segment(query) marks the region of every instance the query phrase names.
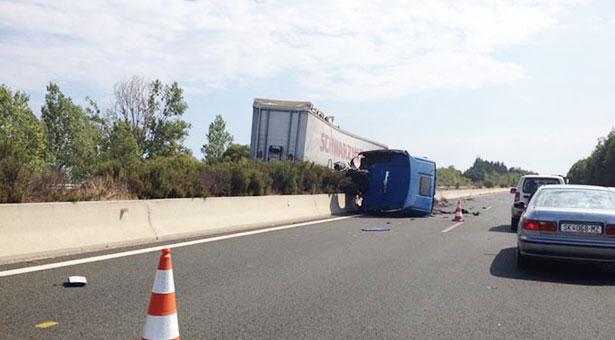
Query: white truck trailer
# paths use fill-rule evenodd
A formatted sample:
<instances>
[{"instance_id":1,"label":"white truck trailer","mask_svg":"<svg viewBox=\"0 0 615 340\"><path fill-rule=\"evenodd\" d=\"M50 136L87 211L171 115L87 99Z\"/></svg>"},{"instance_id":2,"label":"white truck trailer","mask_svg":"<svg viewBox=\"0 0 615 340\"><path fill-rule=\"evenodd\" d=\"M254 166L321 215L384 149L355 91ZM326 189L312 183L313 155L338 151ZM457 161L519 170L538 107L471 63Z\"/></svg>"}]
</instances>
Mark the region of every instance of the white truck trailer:
<instances>
[{"instance_id":1,"label":"white truck trailer","mask_svg":"<svg viewBox=\"0 0 615 340\"><path fill-rule=\"evenodd\" d=\"M272 100L255 98L253 105L253 114L250 150L252 159L273 160L292 160L309 161L330 167L338 161L348 162L360 152L381 149L388 149L386 145L355 135L341 129L333 124L334 117L326 115L316 108L309 102Z\"/></svg>"}]
</instances>

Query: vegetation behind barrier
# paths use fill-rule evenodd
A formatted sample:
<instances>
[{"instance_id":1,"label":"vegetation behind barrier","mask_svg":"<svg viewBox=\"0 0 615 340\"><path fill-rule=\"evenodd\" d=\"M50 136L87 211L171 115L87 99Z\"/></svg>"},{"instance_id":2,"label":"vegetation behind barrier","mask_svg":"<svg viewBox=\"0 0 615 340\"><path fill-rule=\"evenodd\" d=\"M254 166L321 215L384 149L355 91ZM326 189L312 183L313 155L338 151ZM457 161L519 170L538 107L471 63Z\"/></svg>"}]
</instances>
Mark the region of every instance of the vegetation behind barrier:
<instances>
[{"instance_id":1,"label":"vegetation behind barrier","mask_svg":"<svg viewBox=\"0 0 615 340\"><path fill-rule=\"evenodd\" d=\"M176 83L164 84L157 80L148 82L138 77L116 83L111 107L102 110L93 99L86 98L87 107L76 105L71 98L63 94L58 85L49 83L39 118L30 109L28 95L20 91L14 92L6 85L0 85L0 203L130 199L142 199L281 194L311 194L339 192L353 188L345 175L328 168L309 163L293 162L266 162L249 160L249 146L232 144L233 138L226 130L226 124L220 115L216 116L206 136L208 142L203 145L204 160L197 160L183 144L191 125L181 119L188 106L183 97L183 89Z\"/></svg>"},{"instance_id":2,"label":"vegetation behind barrier","mask_svg":"<svg viewBox=\"0 0 615 340\"><path fill-rule=\"evenodd\" d=\"M277 194L313 194L342 192L352 190L352 185L345 174L312 163L283 161L271 162L244 159L234 162L205 163L187 155L160 157L148 161L138 160L124 164L114 160L102 163L93 176L73 185L66 176L59 172L47 169L35 171L25 166L18 154L5 145L0 147L0 203L103 200L118 199L144 199L237 196L255 196Z\"/></svg>"},{"instance_id":3,"label":"vegetation behind barrier","mask_svg":"<svg viewBox=\"0 0 615 340\"><path fill-rule=\"evenodd\" d=\"M600 138L594 150L589 157L577 161L570 169L567 176L571 184L583 184L607 186L611 187L615 186L615 128L604 138Z\"/></svg>"},{"instance_id":4,"label":"vegetation behind barrier","mask_svg":"<svg viewBox=\"0 0 615 340\"><path fill-rule=\"evenodd\" d=\"M112 106L102 110L94 100L86 97L86 107L78 105L61 91L57 84L49 83L39 118L34 114L29 105L29 96L21 91L13 92L7 85L0 85L0 203L167 198L285 194L314 194L340 192L355 193L358 189L344 173L310 163L282 161L266 162L249 159L249 146L232 144L233 138L226 130L226 123L221 115L216 115L205 137L207 142L202 146L203 160L197 160L183 143L192 126L181 119L188 106L183 97L183 90L176 82L164 84L158 80L148 82L136 76L129 80L119 82L114 86ZM472 167L463 173L453 167L438 169L437 185L452 187L483 186L489 187L514 185L520 176L528 172L477 158ZM603 152L596 151L597 155L579 165L578 169L592 169L593 159L603 159ZM606 140L599 148L611 148Z\"/></svg>"},{"instance_id":5,"label":"vegetation behind barrier","mask_svg":"<svg viewBox=\"0 0 615 340\"><path fill-rule=\"evenodd\" d=\"M463 173L452 166L437 169L437 184L441 187L453 187L457 188L470 186L491 188L496 187L505 187L516 186L520 177L528 174L532 174L533 172L513 167L509 168L501 162L495 162L484 160L479 157L475 161L472 166Z\"/></svg>"}]
</instances>

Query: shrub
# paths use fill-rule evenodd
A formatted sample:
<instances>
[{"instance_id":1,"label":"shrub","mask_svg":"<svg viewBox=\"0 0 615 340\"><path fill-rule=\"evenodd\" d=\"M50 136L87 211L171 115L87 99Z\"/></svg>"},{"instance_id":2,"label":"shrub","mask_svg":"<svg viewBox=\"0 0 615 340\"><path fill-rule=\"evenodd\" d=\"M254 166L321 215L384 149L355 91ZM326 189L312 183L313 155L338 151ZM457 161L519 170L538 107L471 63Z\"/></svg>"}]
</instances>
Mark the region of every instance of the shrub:
<instances>
[{"instance_id":1,"label":"shrub","mask_svg":"<svg viewBox=\"0 0 615 340\"><path fill-rule=\"evenodd\" d=\"M236 196L245 195L250 184L251 179L250 175L249 170L242 166L238 164L233 164L231 171L231 195Z\"/></svg>"},{"instance_id":2,"label":"shrub","mask_svg":"<svg viewBox=\"0 0 615 340\"><path fill-rule=\"evenodd\" d=\"M203 185L200 178L202 163L190 156L184 155L178 155L170 157L159 157L145 163L145 167L139 179L144 184L141 192L138 192L139 197L146 198L171 198L194 197L200 197L204 195Z\"/></svg>"},{"instance_id":3,"label":"shrub","mask_svg":"<svg viewBox=\"0 0 615 340\"><path fill-rule=\"evenodd\" d=\"M249 195L256 196L260 196L264 194L265 193L266 185L265 181L262 176L262 174L257 171L253 170L250 173L250 180L249 184L247 188L247 194Z\"/></svg>"},{"instance_id":4,"label":"shrub","mask_svg":"<svg viewBox=\"0 0 615 340\"><path fill-rule=\"evenodd\" d=\"M46 169L33 175L28 185L28 202L42 202L65 201L74 201L77 197L72 196L72 200L67 193L67 179L65 174L48 169Z\"/></svg>"},{"instance_id":5,"label":"shrub","mask_svg":"<svg viewBox=\"0 0 615 340\"><path fill-rule=\"evenodd\" d=\"M206 164L200 176L204 187L205 194L213 196L230 196L232 191L231 178L232 180L231 165L228 163L221 163L217 164Z\"/></svg>"},{"instance_id":6,"label":"shrub","mask_svg":"<svg viewBox=\"0 0 615 340\"><path fill-rule=\"evenodd\" d=\"M257 196L271 194L310 194L344 192L357 193L356 185L344 173L311 163L283 161L267 162L242 158L235 162L204 163L186 155L159 157L147 161L141 160L123 161L112 159L99 164L94 176L79 183L70 183L66 174L45 168L35 171L26 166L19 148L5 145L0 148L0 202L37 202L124 199L147 199L216 196Z\"/></svg>"},{"instance_id":7,"label":"shrub","mask_svg":"<svg viewBox=\"0 0 615 340\"><path fill-rule=\"evenodd\" d=\"M0 203L18 203L24 201L27 193L27 180L33 170L28 166L26 151L21 148L11 143L2 143L0 146Z\"/></svg>"}]
</instances>

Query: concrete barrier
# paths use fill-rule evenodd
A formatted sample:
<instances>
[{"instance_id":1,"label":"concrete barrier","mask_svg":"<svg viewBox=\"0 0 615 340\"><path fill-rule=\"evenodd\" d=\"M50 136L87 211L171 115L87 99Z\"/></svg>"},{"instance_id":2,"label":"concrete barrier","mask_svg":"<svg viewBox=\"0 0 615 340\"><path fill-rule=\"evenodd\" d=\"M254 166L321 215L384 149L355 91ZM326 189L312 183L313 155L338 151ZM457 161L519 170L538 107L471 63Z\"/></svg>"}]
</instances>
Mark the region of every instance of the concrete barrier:
<instances>
[{"instance_id":1,"label":"concrete barrier","mask_svg":"<svg viewBox=\"0 0 615 340\"><path fill-rule=\"evenodd\" d=\"M467 189L450 189L452 190L444 189L445 190L439 189L436 190L436 199L440 201L441 200L449 200L463 198L485 195L498 193L509 192L511 188L479 188L481 189L473 188L469 188Z\"/></svg>"},{"instance_id":2,"label":"concrete barrier","mask_svg":"<svg viewBox=\"0 0 615 340\"><path fill-rule=\"evenodd\" d=\"M91 250L103 249L108 246L113 245L117 246L149 241L155 238L154 233L148 221L148 208L146 203L139 201L110 201L104 202L55 203L19 204L0 204L0 263L9 263L27 259L42 258L50 256L76 253Z\"/></svg>"},{"instance_id":3,"label":"concrete barrier","mask_svg":"<svg viewBox=\"0 0 615 340\"><path fill-rule=\"evenodd\" d=\"M346 213L357 209L353 204L346 204L345 195L303 195L215 198L184 200L157 200L149 201L151 221L157 236L161 238L180 237L202 234L206 232L215 233L288 223L324 218L334 215ZM180 213L182 218L177 218Z\"/></svg>"},{"instance_id":4,"label":"concrete barrier","mask_svg":"<svg viewBox=\"0 0 615 340\"><path fill-rule=\"evenodd\" d=\"M218 233L285 223L291 223L317 219L350 212L356 209L352 202L347 203L345 195L309 195L241 197L150 200L138 201L118 201L59 203L0 204L0 264L99 250L128 245L135 245L160 240Z\"/></svg>"},{"instance_id":5,"label":"concrete barrier","mask_svg":"<svg viewBox=\"0 0 615 340\"><path fill-rule=\"evenodd\" d=\"M244 229L313 220L356 211L354 200L342 194L327 195L303 195L176 199L130 201L113 201L91 202L6 204L0 205L0 264L107 249L116 247L141 244L153 241L237 231ZM488 189L437 190L436 199L454 199L503 192L510 189Z\"/></svg>"}]
</instances>

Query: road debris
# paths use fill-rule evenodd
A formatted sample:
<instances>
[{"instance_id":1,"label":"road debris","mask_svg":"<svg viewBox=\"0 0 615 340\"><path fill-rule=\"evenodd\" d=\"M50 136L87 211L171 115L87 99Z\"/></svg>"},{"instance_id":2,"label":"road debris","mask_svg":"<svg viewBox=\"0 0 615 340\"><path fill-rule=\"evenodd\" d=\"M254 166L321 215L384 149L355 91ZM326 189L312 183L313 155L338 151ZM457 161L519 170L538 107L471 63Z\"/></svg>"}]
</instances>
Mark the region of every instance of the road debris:
<instances>
[{"instance_id":1,"label":"road debris","mask_svg":"<svg viewBox=\"0 0 615 340\"><path fill-rule=\"evenodd\" d=\"M82 287L86 285L87 281L86 277L82 276L70 276L69 278L68 276L68 281L64 283L65 288L66 287Z\"/></svg>"},{"instance_id":2,"label":"road debris","mask_svg":"<svg viewBox=\"0 0 615 340\"><path fill-rule=\"evenodd\" d=\"M60 323L52 321L47 321L49 322L45 322L35 325L36 328L40 328L43 329L58 325Z\"/></svg>"},{"instance_id":3,"label":"road debris","mask_svg":"<svg viewBox=\"0 0 615 340\"><path fill-rule=\"evenodd\" d=\"M442 208L446 208L446 206L439 206L434 208L432 211L432 216L442 215L451 215L456 213L456 210L450 211ZM461 209L461 213L475 216L479 216L483 213L479 211L474 211L475 207L472 207L468 209L463 208ZM481 207L485 209L490 207ZM448 217L444 216L444 219Z\"/></svg>"},{"instance_id":4,"label":"road debris","mask_svg":"<svg viewBox=\"0 0 615 340\"><path fill-rule=\"evenodd\" d=\"M380 231L390 231L390 228L384 227L371 227L367 228L362 228L362 231L372 232L373 231L377 232Z\"/></svg>"},{"instance_id":5,"label":"road debris","mask_svg":"<svg viewBox=\"0 0 615 340\"><path fill-rule=\"evenodd\" d=\"M449 200L444 199L436 201L436 205L444 207L450 206L451 204L447 201Z\"/></svg>"}]
</instances>

